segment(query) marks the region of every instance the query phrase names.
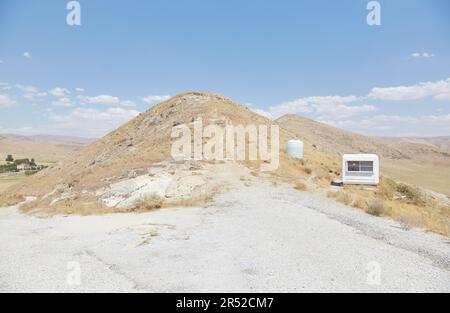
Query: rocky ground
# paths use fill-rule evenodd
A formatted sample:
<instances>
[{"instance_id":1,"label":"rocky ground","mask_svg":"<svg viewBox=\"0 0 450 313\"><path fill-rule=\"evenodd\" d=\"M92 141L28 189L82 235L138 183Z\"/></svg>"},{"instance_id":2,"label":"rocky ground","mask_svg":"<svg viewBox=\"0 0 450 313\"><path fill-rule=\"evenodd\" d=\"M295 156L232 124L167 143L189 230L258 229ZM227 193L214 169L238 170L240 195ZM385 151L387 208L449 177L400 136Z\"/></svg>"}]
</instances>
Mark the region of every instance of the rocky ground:
<instances>
[{"instance_id":1,"label":"rocky ground","mask_svg":"<svg viewBox=\"0 0 450 313\"><path fill-rule=\"evenodd\" d=\"M0 209L0 292L48 292L321 292L450 292L450 248L448 239L416 230L408 230L392 220L374 217L353 209L341 206L321 195L299 192L288 186L277 186L253 178L235 183L235 187L219 196L213 204L203 208L179 208L165 209L143 214L118 214L82 217L76 216L40 218L19 213L15 207ZM79 268L80 280L75 279Z\"/></svg>"}]
</instances>

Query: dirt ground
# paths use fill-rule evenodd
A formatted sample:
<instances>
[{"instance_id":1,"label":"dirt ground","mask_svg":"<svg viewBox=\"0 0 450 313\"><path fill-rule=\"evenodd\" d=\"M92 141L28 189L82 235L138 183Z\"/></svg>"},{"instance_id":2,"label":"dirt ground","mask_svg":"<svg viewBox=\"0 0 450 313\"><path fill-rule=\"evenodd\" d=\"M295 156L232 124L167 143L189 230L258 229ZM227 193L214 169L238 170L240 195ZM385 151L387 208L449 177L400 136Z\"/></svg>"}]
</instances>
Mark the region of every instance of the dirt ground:
<instances>
[{"instance_id":1,"label":"dirt ground","mask_svg":"<svg viewBox=\"0 0 450 313\"><path fill-rule=\"evenodd\" d=\"M370 216L360 211L340 205L322 195L300 192L289 186L275 186L255 178L219 196L214 203L206 207L164 209L144 214L118 214L99 216L62 216L43 218L20 214L16 208L2 208L0 214L0 292L107 292L317 292L450 292L450 252L446 238L414 229L408 230L392 220Z\"/></svg>"}]
</instances>

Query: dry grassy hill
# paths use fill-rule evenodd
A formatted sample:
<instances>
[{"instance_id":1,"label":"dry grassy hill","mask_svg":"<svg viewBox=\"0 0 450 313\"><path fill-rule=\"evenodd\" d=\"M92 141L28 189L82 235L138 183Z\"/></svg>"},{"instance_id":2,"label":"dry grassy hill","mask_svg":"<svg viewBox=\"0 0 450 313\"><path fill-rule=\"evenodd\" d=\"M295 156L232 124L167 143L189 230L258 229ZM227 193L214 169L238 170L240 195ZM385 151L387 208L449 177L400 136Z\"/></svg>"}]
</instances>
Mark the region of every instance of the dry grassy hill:
<instances>
[{"instance_id":1,"label":"dry grassy hill","mask_svg":"<svg viewBox=\"0 0 450 313\"><path fill-rule=\"evenodd\" d=\"M402 138L402 140L409 142L425 144L430 145L443 150L450 152L450 136L446 136L442 137L410 137Z\"/></svg>"},{"instance_id":2,"label":"dry grassy hill","mask_svg":"<svg viewBox=\"0 0 450 313\"><path fill-rule=\"evenodd\" d=\"M390 138L374 138L353 133L295 115L286 115L277 120L280 125L311 145L315 145L318 150L326 154L337 158L346 153L374 153L380 155L383 174L399 180L450 196L450 153L435 146L410 140Z\"/></svg>"},{"instance_id":3,"label":"dry grassy hill","mask_svg":"<svg viewBox=\"0 0 450 313\"><path fill-rule=\"evenodd\" d=\"M271 125L271 121L253 112L247 108L237 105L224 96L208 93L185 93L174 97L151 108L126 124L68 158L67 160L32 177L22 184L10 189L7 193L24 196L35 195L38 199L33 205L45 210L49 206L61 206L62 211L77 204L99 204L99 193L113 185L131 179L140 179L150 172L154 172L156 167L163 167L165 173L171 173L177 178L182 168L173 162L170 153L172 144L171 133L174 126L182 124L191 124L195 120L202 118L205 125L212 124L223 126L227 124L240 125ZM282 167L273 175L294 183L299 178L307 178L310 173L304 171L305 164L287 158L283 151L281 157ZM309 163L311 168L318 168L323 159L320 155L311 149L311 159ZM280 143L282 147L293 136L282 130ZM243 162L253 170L258 171L260 162ZM183 189L183 181L173 188ZM192 167L201 170L202 165L196 164ZM93 211L106 209L94 207ZM196 180L191 178L182 178L188 181ZM319 170L324 176L329 173ZM188 188L196 189L185 182Z\"/></svg>"},{"instance_id":4,"label":"dry grassy hill","mask_svg":"<svg viewBox=\"0 0 450 313\"><path fill-rule=\"evenodd\" d=\"M289 183L299 190L331 192L330 182L340 177L340 154L344 152L374 152L383 156L383 170L394 177L417 182L417 168L423 171L424 179L428 178L427 187L444 193L447 179L442 179L442 172L448 170L449 155L431 146L403 142L399 144L380 139L369 138L339 130L325 125L295 116L286 116L275 122L261 116L221 95L195 92L181 94L155 106L101 139L85 147L62 162L29 178L23 183L11 187L0 199L0 205L16 202L26 196L35 196L36 200L21 207L24 212L37 212L53 214L95 214L107 212L139 211L158 208L163 205L198 204L198 200L206 200L218 189L249 184L253 175L277 183ZM192 125L200 117L205 125L272 125L277 122L280 126L280 166L278 170L268 173L260 171L261 161L193 161L175 162L170 155L173 140L171 136L173 127L182 124ZM378 189L345 188L336 196L339 201L365 210L371 214L391 216L408 224L422 227L445 234L450 234L448 219L450 215L448 206L435 197L430 197L412 187L384 178ZM284 148L288 139L299 138L305 140L305 160L288 158ZM203 137L203 144L209 139ZM433 175L439 172L441 176Z\"/></svg>"},{"instance_id":5,"label":"dry grassy hill","mask_svg":"<svg viewBox=\"0 0 450 313\"><path fill-rule=\"evenodd\" d=\"M87 144L94 140L73 137L53 136L29 136L31 137L7 134L0 134L0 160L4 160L8 154L12 154L16 159L25 158L34 158L39 163L54 163L62 160L66 158L71 154L80 149Z\"/></svg>"}]
</instances>

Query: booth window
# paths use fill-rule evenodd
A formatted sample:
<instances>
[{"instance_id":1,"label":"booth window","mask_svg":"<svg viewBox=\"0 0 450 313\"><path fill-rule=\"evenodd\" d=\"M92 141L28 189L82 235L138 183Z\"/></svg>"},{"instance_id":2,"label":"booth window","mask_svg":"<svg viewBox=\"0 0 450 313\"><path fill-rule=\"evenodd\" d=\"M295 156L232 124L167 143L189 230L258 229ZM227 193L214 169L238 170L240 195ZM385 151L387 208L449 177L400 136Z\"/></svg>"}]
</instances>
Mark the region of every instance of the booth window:
<instances>
[{"instance_id":1,"label":"booth window","mask_svg":"<svg viewBox=\"0 0 450 313\"><path fill-rule=\"evenodd\" d=\"M368 172L373 173L374 167L374 162L372 161L348 161L347 164L347 168L348 172Z\"/></svg>"}]
</instances>

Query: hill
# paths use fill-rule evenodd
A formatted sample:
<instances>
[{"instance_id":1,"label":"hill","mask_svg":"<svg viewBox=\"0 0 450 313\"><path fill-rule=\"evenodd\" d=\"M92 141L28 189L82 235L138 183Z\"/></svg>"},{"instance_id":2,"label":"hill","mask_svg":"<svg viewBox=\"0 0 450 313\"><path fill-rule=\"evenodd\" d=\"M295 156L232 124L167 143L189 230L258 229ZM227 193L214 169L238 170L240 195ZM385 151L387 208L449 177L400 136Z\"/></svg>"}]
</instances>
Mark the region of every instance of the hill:
<instances>
[{"instance_id":1,"label":"hill","mask_svg":"<svg viewBox=\"0 0 450 313\"><path fill-rule=\"evenodd\" d=\"M450 136L444 136L442 137L409 137L401 138L404 140L409 142L425 144L431 145L438 148L443 150L450 151Z\"/></svg>"},{"instance_id":2,"label":"hill","mask_svg":"<svg viewBox=\"0 0 450 313\"><path fill-rule=\"evenodd\" d=\"M271 121L253 112L247 108L240 106L223 96L210 93L185 93L174 97L153 107L103 138L87 146L61 163L32 177L25 183L8 190L10 194L31 195L39 199L33 203L34 208L59 212L66 211L82 211L82 207L91 212L135 210L141 197L153 197L153 202L177 203L200 198L207 198L213 193L213 189L224 182L214 182L223 176L240 179L246 170L240 166L245 163L247 169L258 171L262 162L188 162L175 162L170 154L173 141L171 135L174 126L185 124L192 126L193 122L201 118L205 125L212 124L223 126L228 124L239 125L271 125ZM308 176L301 167L287 160L286 154L282 152L282 166L275 174L286 179ZM281 145L283 146L291 135L281 130ZM296 169L289 168L292 164Z\"/></svg>"},{"instance_id":3,"label":"hill","mask_svg":"<svg viewBox=\"0 0 450 313\"><path fill-rule=\"evenodd\" d=\"M28 196L35 196L35 200L22 206L21 211L45 214L97 214L115 212L138 212L151 210L166 206L202 205L210 201L217 193L230 188L246 188L256 179L270 182L275 185L286 183L302 191L314 191L334 197L340 202L362 209L373 215L389 216L410 225L423 227L444 234L450 234L448 219L450 215L448 200L440 194L432 194L395 180L425 183L436 191L444 192L448 178L442 179L442 172L448 171L449 154L431 146L406 142L396 143L381 139L364 137L296 116L286 116L275 122L263 117L223 96L210 93L191 92L178 95L153 107L107 135L71 155L64 161L30 177L25 181L10 188L0 198L0 206L17 202ZM186 125L191 133L195 131L195 121L203 120L203 126L211 125L220 126L232 125L279 126L280 139L279 168L271 172L265 172L261 170L267 161L250 161L247 154L243 161L225 160L174 160L170 154L175 139L171 137L174 127ZM369 189L347 186L339 191L330 186L330 182L340 178L341 165L340 153L373 152L383 156L383 175L387 173L393 179L383 178L379 187ZM285 150L287 140L299 138L305 141L305 158L300 160L287 157ZM417 180L417 169L423 171L424 180ZM203 133L201 139L203 146L210 138ZM268 144L271 148L272 142L270 137ZM244 139L249 144L250 138ZM426 169L430 175L426 177ZM196 143L191 139L189 143Z\"/></svg>"},{"instance_id":4,"label":"hill","mask_svg":"<svg viewBox=\"0 0 450 313\"><path fill-rule=\"evenodd\" d=\"M88 139L75 137L53 136L42 135L34 136L23 136L11 134L0 134L0 160L4 161L8 154L12 154L16 159L25 158L34 158L39 163L54 163L62 160L66 158L71 154L93 141L93 139Z\"/></svg>"}]
</instances>

